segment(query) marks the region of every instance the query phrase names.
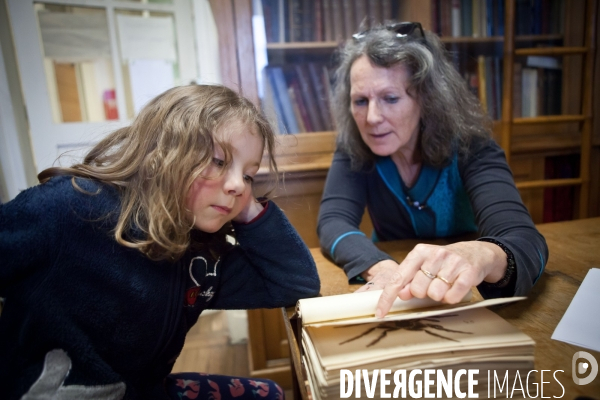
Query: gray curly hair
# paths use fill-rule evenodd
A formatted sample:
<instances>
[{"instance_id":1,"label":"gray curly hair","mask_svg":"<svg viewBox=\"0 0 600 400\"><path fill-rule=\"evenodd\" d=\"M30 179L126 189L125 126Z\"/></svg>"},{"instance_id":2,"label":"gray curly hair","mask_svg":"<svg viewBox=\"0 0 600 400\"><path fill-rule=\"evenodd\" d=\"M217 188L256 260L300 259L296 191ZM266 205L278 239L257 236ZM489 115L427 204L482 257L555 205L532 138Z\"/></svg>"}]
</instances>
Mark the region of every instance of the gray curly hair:
<instances>
[{"instance_id":1,"label":"gray curly hair","mask_svg":"<svg viewBox=\"0 0 600 400\"><path fill-rule=\"evenodd\" d=\"M424 31L424 38L407 37L401 39L385 25L378 25L355 38L349 39L337 53L338 66L335 72L335 80L333 94L333 109L339 134L337 140L338 148L349 155L354 169L359 169L366 165L372 164L376 157L361 138L360 133L351 113L351 104L350 93L351 89L350 76L351 67L358 58L365 54L376 66L388 68L401 64L407 68L409 75L408 92L415 98L421 109L419 148L423 163L434 166L445 166L457 152L463 156L469 154L469 149L474 139L482 139L491 137L491 120L483 110L478 98L469 91L465 81L454 67L444 46L436 35L429 31Z\"/></svg>"}]
</instances>

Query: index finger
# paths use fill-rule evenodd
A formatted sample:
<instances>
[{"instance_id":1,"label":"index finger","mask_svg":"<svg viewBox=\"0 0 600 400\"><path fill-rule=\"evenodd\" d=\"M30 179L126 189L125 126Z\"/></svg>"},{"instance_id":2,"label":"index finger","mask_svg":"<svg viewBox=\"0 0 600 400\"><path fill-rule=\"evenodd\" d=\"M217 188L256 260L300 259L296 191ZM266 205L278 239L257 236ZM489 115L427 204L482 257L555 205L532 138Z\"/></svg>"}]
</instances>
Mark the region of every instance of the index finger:
<instances>
[{"instance_id":1,"label":"index finger","mask_svg":"<svg viewBox=\"0 0 600 400\"><path fill-rule=\"evenodd\" d=\"M399 265L397 269L392 276L389 283L386 284L380 297L376 309L375 316L378 318L382 318L388 313L401 290L409 283L420 268L423 262L423 258L421 256L414 254L410 258L412 251Z\"/></svg>"}]
</instances>

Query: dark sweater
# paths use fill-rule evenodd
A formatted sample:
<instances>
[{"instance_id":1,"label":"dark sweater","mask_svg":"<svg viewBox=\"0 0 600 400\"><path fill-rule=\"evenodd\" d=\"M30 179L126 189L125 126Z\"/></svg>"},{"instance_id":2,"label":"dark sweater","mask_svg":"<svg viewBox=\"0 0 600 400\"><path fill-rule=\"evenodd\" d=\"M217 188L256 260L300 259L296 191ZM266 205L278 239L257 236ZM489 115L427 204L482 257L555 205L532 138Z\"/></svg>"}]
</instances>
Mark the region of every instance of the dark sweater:
<instances>
[{"instance_id":1,"label":"dark sweater","mask_svg":"<svg viewBox=\"0 0 600 400\"><path fill-rule=\"evenodd\" d=\"M112 234L119 211L119 197L116 189L90 180L78 179L80 186L95 195L81 193L73 188L70 177L58 177L23 192L12 201L0 207L0 296L6 299L0 320L0 397L4 399L20 398L41 375L46 356L53 350L46 362L47 372L63 368L69 361L73 364L63 385L77 391L77 398L117 398L125 392L125 398L167 398L161 383L171 369L183 345L186 334L204 309L231 309L266 308L292 305L300 298L315 296L319 291L319 280L311 254L275 203L270 203L264 215L249 224L233 224L239 243L222 255L218 265L209 252L194 254L189 252L176 262L153 262L138 251L119 245ZM93 389L80 387L98 385Z\"/></svg>"},{"instance_id":2,"label":"dark sweater","mask_svg":"<svg viewBox=\"0 0 600 400\"><path fill-rule=\"evenodd\" d=\"M544 238L536 229L526 208L523 204L502 150L492 139L477 148L468 158L455 157L448 167L437 169L424 165L415 185L409 189L404 186L393 161L388 157L380 157L374 167L351 171L350 158L340 151L336 151L326 182L319 212L318 231L322 250L344 269L349 279L353 279L379 261L392 258L387 254L377 249L372 242L413 238L427 239L454 236L478 231L480 236L494 239L503 244L512 252L516 260L517 274L512 293L483 284L478 287L484 297L492 297L527 294L541 274L548 258L548 250ZM366 237L358 228L366 206L374 227L373 239Z\"/></svg>"}]
</instances>

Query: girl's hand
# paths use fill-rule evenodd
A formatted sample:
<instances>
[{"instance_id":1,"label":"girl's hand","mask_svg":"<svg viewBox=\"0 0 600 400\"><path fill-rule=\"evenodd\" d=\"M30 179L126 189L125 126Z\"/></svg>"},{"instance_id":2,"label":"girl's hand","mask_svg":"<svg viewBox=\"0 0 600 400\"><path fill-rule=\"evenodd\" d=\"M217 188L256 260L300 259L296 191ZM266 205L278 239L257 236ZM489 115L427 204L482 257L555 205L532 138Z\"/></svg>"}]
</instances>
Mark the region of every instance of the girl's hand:
<instances>
[{"instance_id":1,"label":"girl's hand","mask_svg":"<svg viewBox=\"0 0 600 400\"><path fill-rule=\"evenodd\" d=\"M263 205L256 200L253 196L249 196L246 204L239 214L232 220L239 223L247 223L251 221L264 209Z\"/></svg>"},{"instance_id":2,"label":"girl's hand","mask_svg":"<svg viewBox=\"0 0 600 400\"><path fill-rule=\"evenodd\" d=\"M477 285L484 281L492 283L496 282L504 276L507 266L506 254L500 247L491 243L478 241L467 241L444 246L421 244L417 245L398 266L394 268L387 262L381 269L370 281L374 284L366 285L374 289L384 289L379 300L376 311L376 317L381 318L388 313L396 297L407 300L413 297L422 298L429 297L434 300L452 304L460 301L472 287Z\"/></svg>"}]
</instances>

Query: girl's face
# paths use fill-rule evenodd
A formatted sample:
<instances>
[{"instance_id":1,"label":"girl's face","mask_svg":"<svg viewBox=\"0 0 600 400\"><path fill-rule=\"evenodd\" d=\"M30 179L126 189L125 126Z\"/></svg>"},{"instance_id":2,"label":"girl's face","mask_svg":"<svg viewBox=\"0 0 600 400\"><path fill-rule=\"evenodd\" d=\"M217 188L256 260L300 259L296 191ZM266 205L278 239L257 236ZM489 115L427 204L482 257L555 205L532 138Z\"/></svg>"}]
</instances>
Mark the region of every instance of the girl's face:
<instances>
[{"instance_id":1,"label":"girl's face","mask_svg":"<svg viewBox=\"0 0 600 400\"><path fill-rule=\"evenodd\" d=\"M233 120L224 124L217 130L216 135L220 140L229 143L231 147L231 163L226 166L224 150L216 146L212 162L194 181L188 193L187 200L187 209L191 211L195 220L194 226L199 230L209 233L214 233L239 214L248 202L252 200L252 186L253 178L258 171L263 153L263 143L255 128L247 125L238 120Z\"/></svg>"},{"instance_id":2,"label":"girl's face","mask_svg":"<svg viewBox=\"0 0 600 400\"><path fill-rule=\"evenodd\" d=\"M351 111L363 140L373 153L380 156L389 156L400 151L406 156L412 156L416 148L418 141L420 114L420 107L414 98L409 95L407 91L409 75L407 69L402 65L386 68L374 65L364 54L354 62L350 71L351 93Z\"/></svg>"}]
</instances>

